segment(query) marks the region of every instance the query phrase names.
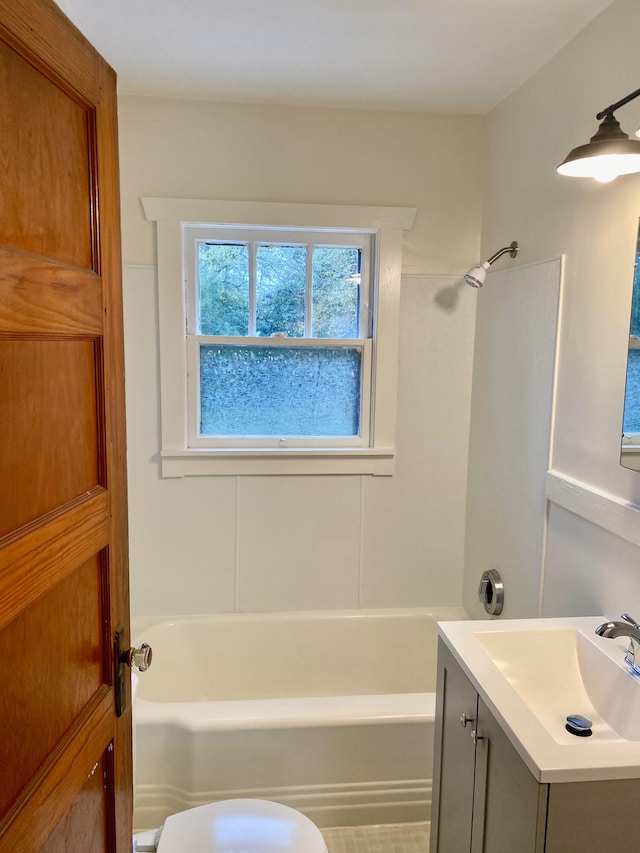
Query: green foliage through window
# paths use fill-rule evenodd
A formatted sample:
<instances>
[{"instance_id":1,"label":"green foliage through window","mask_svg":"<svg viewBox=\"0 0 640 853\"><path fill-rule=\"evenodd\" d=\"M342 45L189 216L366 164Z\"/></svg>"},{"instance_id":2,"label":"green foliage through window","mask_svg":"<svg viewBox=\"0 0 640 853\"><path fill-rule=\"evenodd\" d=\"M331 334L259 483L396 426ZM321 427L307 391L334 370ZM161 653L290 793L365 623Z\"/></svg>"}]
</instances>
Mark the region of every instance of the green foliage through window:
<instances>
[{"instance_id":1,"label":"green foliage through window","mask_svg":"<svg viewBox=\"0 0 640 853\"><path fill-rule=\"evenodd\" d=\"M289 337L304 337L305 329L305 305L307 262L307 248L298 246L261 246L257 246L256 259L256 332L258 336L269 337L278 333L284 333Z\"/></svg>"},{"instance_id":2,"label":"green foliage through window","mask_svg":"<svg viewBox=\"0 0 640 853\"><path fill-rule=\"evenodd\" d=\"M223 336L244 336L248 335L249 309L249 251L247 245L223 244L200 244L198 257L200 333L204 335Z\"/></svg>"},{"instance_id":3,"label":"green foliage through window","mask_svg":"<svg viewBox=\"0 0 640 853\"><path fill-rule=\"evenodd\" d=\"M258 245L255 250L255 318L251 317L250 294L250 246L241 244L208 242L199 244L198 259L199 294L199 332L204 335L221 336L245 336L254 334L261 337L283 334L288 337L355 338L359 336L359 317L361 305L361 249L356 247L273 245ZM311 281L308 281L308 253L311 253ZM306 299L308 286L312 290L310 303ZM305 316L309 303L312 317Z\"/></svg>"}]
</instances>

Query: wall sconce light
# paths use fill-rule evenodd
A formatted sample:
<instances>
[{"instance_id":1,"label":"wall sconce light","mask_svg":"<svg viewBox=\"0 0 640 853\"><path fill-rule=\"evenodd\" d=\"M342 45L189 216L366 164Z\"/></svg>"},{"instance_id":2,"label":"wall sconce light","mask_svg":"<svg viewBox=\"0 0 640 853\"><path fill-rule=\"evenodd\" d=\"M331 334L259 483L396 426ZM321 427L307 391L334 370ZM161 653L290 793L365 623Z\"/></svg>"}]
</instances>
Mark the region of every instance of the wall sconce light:
<instances>
[{"instance_id":1,"label":"wall sconce light","mask_svg":"<svg viewBox=\"0 0 640 853\"><path fill-rule=\"evenodd\" d=\"M607 107L596 115L596 119L601 122L596 133L587 144L574 148L557 168L557 172L563 175L579 177L591 177L601 182L613 181L619 175L640 172L640 140L633 140L623 132L614 116L614 111L640 95L640 88L619 101Z\"/></svg>"}]
</instances>

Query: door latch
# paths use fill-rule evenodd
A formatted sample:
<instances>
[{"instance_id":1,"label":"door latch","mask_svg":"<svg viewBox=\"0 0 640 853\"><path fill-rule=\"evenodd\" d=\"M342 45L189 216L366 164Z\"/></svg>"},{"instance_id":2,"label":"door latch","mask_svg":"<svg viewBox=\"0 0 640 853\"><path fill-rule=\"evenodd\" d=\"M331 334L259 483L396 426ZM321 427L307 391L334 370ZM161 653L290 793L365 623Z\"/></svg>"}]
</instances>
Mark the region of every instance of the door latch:
<instances>
[{"instance_id":1,"label":"door latch","mask_svg":"<svg viewBox=\"0 0 640 853\"><path fill-rule=\"evenodd\" d=\"M129 679L127 669L134 667L142 673L148 669L152 661L152 648L144 642L139 648L132 647L124 649L125 626L120 626L116 631L114 638L114 681L116 716L120 718L127 708L127 683Z\"/></svg>"}]
</instances>

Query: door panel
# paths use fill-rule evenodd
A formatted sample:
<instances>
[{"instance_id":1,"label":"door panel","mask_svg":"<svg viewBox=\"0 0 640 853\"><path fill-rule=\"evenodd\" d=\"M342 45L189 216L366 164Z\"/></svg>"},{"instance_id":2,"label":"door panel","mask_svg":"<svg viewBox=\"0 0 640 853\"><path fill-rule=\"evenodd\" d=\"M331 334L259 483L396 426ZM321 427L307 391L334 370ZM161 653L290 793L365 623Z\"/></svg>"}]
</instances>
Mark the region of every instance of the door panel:
<instances>
[{"instance_id":1,"label":"door panel","mask_svg":"<svg viewBox=\"0 0 640 853\"><path fill-rule=\"evenodd\" d=\"M4 814L104 682L104 642L101 598L102 588L101 559L94 557L57 584L31 607L25 610L0 633L0 660L15 661L14 677L4 681L0 693L0 718L7 731L21 732L20 738L0 739L0 767L4 768L3 783L0 789L0 812ZM70 601L77 605L75 617L61 624L50 618L51 612L64 614ZM73 682L68 681L67 675L71 670L75 675ZM48 690L41 690L44 683Z\"/></svg>"},{"instance_id":2,"label":"door panel","mask_svg":"<svg viewBox=\"0 0 640 853\"><path fill-rule=\"evenodd\" d=\"M20 116L20 122L3 122L0 137L0 161L3 171L3 192L0 198L0 242L81 267L92 268L92 184L89 164L93 154L93 115L8 46L0 43L0 101L9 114Z\"/></svg>"},{"instance_id":3,"label":"door panel","mask_svg":"<svg viewBox=\"0 0 640 853\"><path fill-rule=\"evenodd\" d=\"M67 832L69 832L69 811L75 799L84 786L96 763L113 744L110 738L113 733L113 710L111 693L105 687L85 708L73 726L38 770L20 796L4 817L0 839L0 850L4 853L33 853L41 851L61 820L67 817ZM104 850L131 851L131 833L126 840L118 834L118 847L108 845ZM105 787L104 805L109 806L109 796L114 786L114 774L108 775L102 780ZM107 813L101 817L109 826L112 822L112 816ZM67 853L77 853L70 845ZM100 848L85 853L100 853Z\"/></svg>"},{"instance_id":4,"label":"door panel","mask_svg":"<svg viewBox=\"0 0 640 853\"><path fill-rule=\"evenodd\" d=\"M115 75L50 0L0 0L0 311L0 853L131 851L131 708L118 718L115 711L113 641L116 626L129 624L126 504L124 395Z\"/></svg>"},{"instance_id":5,"label":"door panel","mask_svg":"<svg viewBox=\"0 0 640 853\"><path fill-rule=\"evenodd\" d=\"M13 338L0 341L0 416L3 436L0 445L0 483L28 483L28 488L14 488L4 505L0 520L0 537L98 486L98 449L101 439L98 428L96 343L92 340L54 339L36 340ZM3 413L11 413L11 417L3 417Z\"/></svg>"},{"instance_id":6,"label":"door panel","mask_svg":"<svg viewBox=\"0 0 640 853\"><path fill-rule=\"evenodd\" d=\"M81 790L47 842L43 849L44 853L69 853L69 851L90 851L107 849L107 835L109 828L103 819L108 810L103 782L109 763L104 755L100 762L95 765Z\"/></svg>"}]
</instances>

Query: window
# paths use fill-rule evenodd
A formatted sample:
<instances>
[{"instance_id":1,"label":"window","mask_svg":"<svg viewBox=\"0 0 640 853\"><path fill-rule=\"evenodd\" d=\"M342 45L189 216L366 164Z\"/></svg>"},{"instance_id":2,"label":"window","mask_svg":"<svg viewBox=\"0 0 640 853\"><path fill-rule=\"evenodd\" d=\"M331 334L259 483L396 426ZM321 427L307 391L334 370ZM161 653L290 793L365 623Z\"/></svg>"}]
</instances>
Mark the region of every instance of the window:
<instances>
[{"instance_id":1,"label":"window","mask_svg":"<svg viewBox=\"0 0 640 853\"><path fill-rule=\"evenodd\" d=\"M189 445L193 447L324 447L369 446L372 327L370 276L373 234L308 230L255 229L184 226L183 237L186 269Z\"/></svg>"},{"instance_id":2,"label":"window","mask_svg":"<svg viewBox=\"0 0 640 853\"><path fill-rule=\"evenodd\" d=\"M413 220L414 210L162 199L143 199L147 218L157 221L162 419L162 468L164 476L253 473L393 473L401 232Z\"/></svg>"}]
</instances>

